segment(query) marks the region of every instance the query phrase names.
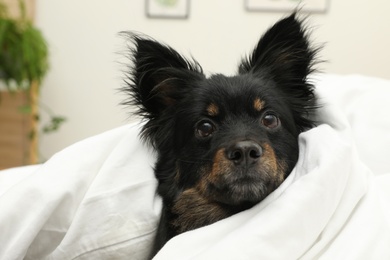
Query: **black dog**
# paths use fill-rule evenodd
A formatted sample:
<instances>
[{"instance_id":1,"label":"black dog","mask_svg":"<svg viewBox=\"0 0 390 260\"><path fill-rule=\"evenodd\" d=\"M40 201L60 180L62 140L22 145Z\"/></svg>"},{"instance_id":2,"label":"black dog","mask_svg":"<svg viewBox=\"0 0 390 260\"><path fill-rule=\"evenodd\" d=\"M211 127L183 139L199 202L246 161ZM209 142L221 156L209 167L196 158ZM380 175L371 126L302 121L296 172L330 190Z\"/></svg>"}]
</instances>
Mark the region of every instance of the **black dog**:
<instances>
[{"instance_id":1,"label":"black dog","mask_svg":"<svg viewBox=\"0 0 390 260\"><path fill-rule=\"evenodd\" d=\"M167 241L178 234L210 224L244 210L248 209L261 201L282 183L292 170L298 160L298 135L303 131L314 126L309 116L316 108L313 86L308 82L307 77L313 70L317 49L310 46L306 29L295 13L278 22L264 34L249 57L241 62L237 75L229 77L218 74L207 77L203 74L201 66L195 61L188 61L171 48L146 37L132 34L130 36L135 47L131 49L133 62L126 91L132 96L127 103L138 106L138 112L146 121L142 131L143 138L150 142L158 153L155 174L159 182L158 193L163 199L163 209L152 255L156 254Z\"/></svg>"}]
</instances>

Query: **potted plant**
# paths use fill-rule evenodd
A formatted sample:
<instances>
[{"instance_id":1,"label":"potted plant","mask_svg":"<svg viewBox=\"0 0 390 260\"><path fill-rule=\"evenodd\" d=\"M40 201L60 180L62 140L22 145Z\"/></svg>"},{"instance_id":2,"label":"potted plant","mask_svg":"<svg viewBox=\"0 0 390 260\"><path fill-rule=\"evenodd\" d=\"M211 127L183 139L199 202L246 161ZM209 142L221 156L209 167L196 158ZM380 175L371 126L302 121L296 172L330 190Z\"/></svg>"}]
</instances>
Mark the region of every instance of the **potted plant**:
<instances>
[{"instance_id":1,"label":"potted plant","mask_svg":"<svg viewBox=\"0 0 390 260\"><path fill-rule=\"evenodd\" d=\"M48 46L42 34L33 24L31 19L27 18L25 4L24 0L18 0L19 6L20 16L16 18L9 16L7 7L4 3L0 1L0 80L6 91L13 93L21 93L27 97L27 104L18 107L20 113L28 114L30 118L30 129L29 138L30 140L29 163L38 163L38 139L39 103L38 99L40 88L40 84L45 75L48 70ZM65 119L60 116L56 116L47 108L45 112L49 113L50 118L49 123L43 126L43 132L49 132L57 130L58 128ZM2 100L0 95L0 110Z\"/></svg>"}]
</instances>

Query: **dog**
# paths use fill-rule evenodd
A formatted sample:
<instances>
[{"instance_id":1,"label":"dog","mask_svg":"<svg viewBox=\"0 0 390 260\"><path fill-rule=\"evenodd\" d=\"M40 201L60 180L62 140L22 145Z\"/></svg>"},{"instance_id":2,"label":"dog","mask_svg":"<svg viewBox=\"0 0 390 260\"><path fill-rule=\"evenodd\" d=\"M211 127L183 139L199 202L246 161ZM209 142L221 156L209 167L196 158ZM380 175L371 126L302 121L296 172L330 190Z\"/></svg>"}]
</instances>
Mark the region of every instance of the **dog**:
<instances>
[{"instance_id":1,"label":"dog","mask_svg":"<svg viewBox=\"0 0 390 260\"><path fill-rule=\"evenodd\" d=\"M318 49L310 46L308 29L295 12L280 20L265 32L250 55L242 59L236 76L225 76L221 74L205 75L199 63L185 58L172 48L149 37L132 33L128 34L132 43L131 52L132 62L126 82L125 90L130 98L123 103L137 107L136 114L141 116L145 122L141 131L141 137L153 147L157 153L157 160L154 169L158 184L157 192L162 197L163 205L162 212L152 252L152 257L161 249L166 242L176 235L211 224L252 207L261 201L277 188L287 177L294 167L298 159L298 134L315 126L313 118L317 105L313 84L307 78L314 71Z\"/></svg>"}]
</instances>

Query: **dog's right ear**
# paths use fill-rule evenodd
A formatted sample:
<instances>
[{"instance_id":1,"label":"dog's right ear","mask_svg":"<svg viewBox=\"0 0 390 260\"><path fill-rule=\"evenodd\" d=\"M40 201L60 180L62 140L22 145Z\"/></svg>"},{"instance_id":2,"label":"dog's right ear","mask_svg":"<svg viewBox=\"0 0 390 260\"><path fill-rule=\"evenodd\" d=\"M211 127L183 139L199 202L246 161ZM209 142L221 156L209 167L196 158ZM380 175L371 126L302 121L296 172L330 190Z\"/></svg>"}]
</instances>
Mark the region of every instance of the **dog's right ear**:
<instances>
[{"instance_id":1,"label":"dog's right ear","mask_svg":"<svg viewBox=\"0 0 390 260\"><path fill-rule=\"evenodd\" d=\"M131 59L133 63L126 81L127 85L124 90L131 95L131 100L124 103L138 106L138 114L149 120L157 118L166 109L175 105L185 92L184 90L191 86L188 86L191 79L204 77L201 66L195 61L190 61L181 56L180 54L170 47L159 43L151 38L130 33L128 35L132 43L130 50Z\"/></svg>"}]
</instances>

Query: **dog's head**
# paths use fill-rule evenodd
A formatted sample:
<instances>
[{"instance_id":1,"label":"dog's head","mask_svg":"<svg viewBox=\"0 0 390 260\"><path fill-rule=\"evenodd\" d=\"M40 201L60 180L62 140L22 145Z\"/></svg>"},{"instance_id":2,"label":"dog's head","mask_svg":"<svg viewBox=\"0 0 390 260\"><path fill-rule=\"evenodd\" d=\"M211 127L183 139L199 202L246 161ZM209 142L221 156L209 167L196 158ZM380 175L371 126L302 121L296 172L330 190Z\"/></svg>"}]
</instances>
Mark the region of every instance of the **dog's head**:
<instances>
[{"instance_id":1,"label":"dog's head","mask_svg":"<svg viewBox=\"0 0 390 260\"><path fill-rule=\"evenodd\" d=\"M316 51L310 47L305 29L294 14L277 23L263 35L252 53L240 63L237 76L226 76L218 74L207 77L203 74L201 66L195 61L185 59L171 48L144 36L131 35L135 47L132 49L133 63L127 89L131 96L130 104L134 104L139 108L138 112L146 121L143 130L143 137L152 143L158 153L158 159L155 170L159 183L159 192L166 202L172 202L183 192L194 192L208 201L234 206L252 205L260 201L280 185L294 167L298 157L298 136L303 130L312 127L313 123L308 117L315 104L312 85L307 81L307 77L312 70Z\"/></svg>"}]
</instances>

